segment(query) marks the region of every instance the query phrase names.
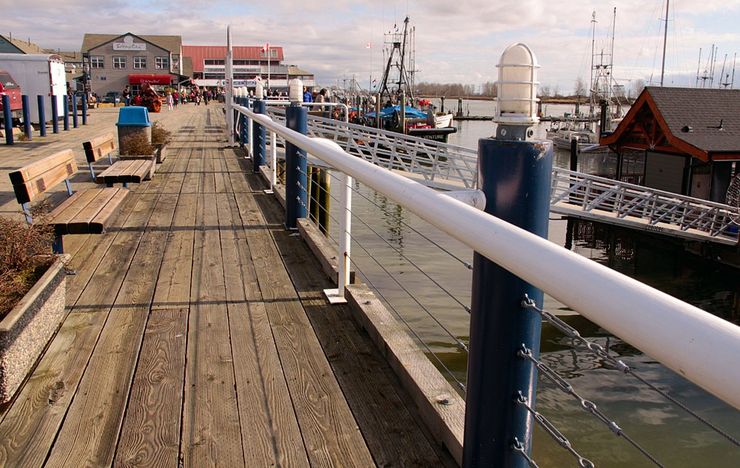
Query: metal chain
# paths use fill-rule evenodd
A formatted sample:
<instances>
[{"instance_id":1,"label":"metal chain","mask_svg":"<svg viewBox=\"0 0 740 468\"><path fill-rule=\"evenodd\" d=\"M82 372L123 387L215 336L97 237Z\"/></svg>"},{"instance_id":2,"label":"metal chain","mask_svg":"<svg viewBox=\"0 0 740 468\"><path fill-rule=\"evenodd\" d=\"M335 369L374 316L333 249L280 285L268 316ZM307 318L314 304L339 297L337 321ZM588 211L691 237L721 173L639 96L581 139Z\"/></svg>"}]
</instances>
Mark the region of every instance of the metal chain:
<instances>
[{"instance_id":1,"label":"metal chain","mask_svg":"<svg viewBox=\"0 0 740 468\"><path fill-rule=\"evenodd\" d=\"M595 468L594 463L580 455L572 446L569 440L546 418L540 413L536 411L529 405L528 400L521 392L518 392L518 396L515 400L517 404L522 405L532 416L537 423L560 445L573 455L578 461L579 467L584 468Z\"/></svg>"},{"instance_id":2,"label":"metal chain","mask_svg":"<svg viewBox=\"0 0 740 468\"><path fill-rule=\"evenodd\" d=\"M740 447L740 442L733 436L706 419L691 409L682 402L661 389L638 374L628 365L621 360L617 359L609 354L607 350L599 344L583 338L578 331L553 314L537 307L535 302L525 294L522 304L523 308L534 310L540 314L544 320L548 322L562 333L575 341L579 342L584 346L593 354L602 359L616 369L626 374L630 375L672 403L680 408L715 432L729 441L736 446Z\"/></svg>"},{"instance_id":3,"label":"metal chain","mask_svg":"<svg viewBox=\"0 0 740 468\"><path fill-rule=\"evenodd\" d=\"M575 391L573 387L558 374L544 363L535 358L530 350L523 344L521 348L517 353L519 357L526 359L533 363L542 374L558 386L564 392L570 395L579 401L581 407L586 411L590 413L608 427L611 432L618 436L623 438L639 451L647 458L656 465L662 467L664 466L648 452L624 432L619 426L597 407L595 403L584 398Z\"/></svg>"},{"instance_id":4,"label":"metal chain","mask_svg":"<svg viewBox=\"0 0 740 468\"><path fill-rule=\"evenodd\" d=\"M536 462L531 458L527 452L526 448L523 443L519 441L515 436L511 445L511 449L516 453L519 453L527 462L530 468L539 468Z\"/></svg>"}]
</instances>

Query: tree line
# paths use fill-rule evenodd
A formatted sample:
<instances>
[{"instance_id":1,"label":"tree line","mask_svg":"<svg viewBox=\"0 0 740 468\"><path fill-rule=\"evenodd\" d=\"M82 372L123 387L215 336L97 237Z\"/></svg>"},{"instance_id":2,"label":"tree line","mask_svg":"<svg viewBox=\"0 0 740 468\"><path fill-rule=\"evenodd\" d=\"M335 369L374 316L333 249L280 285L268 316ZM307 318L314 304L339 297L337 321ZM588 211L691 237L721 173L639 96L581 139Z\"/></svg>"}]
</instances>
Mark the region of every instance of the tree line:
<instances>
[{"instance_id":1,"label":"tree line","mask_svg":"<svg viewBox=\"0 0 740 468\"><path fill-rule=\"evenodd\" d=\"M471 96L490 97L496 97L496 86L495 82L486 82L479 86L471 84L420 82L415 85L415 91L417 95L426 96L467 97ZM562 91L558 85L550 85L544 84L539 86L538 93L538 97L553 98L573 98L577 97L588 98L589 92L588 87L583 78L579 77L575 80L572 92L566 91ZM645 86L645 82L640 79L632 81L629 88L621 87L615 88L615 92L620 93L629 99L633 99L637 97Z\"/></svg>"}]
</instances>

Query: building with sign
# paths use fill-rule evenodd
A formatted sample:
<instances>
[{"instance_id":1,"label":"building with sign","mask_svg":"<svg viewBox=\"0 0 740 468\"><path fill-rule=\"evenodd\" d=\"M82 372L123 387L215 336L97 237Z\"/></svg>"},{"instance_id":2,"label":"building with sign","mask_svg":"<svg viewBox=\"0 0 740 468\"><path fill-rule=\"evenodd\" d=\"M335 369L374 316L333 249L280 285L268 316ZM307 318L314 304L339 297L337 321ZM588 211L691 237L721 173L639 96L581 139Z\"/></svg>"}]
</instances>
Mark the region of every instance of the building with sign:
<instances>
[{"instance_id":1,"label":"building with sign","mask_svg":"<svg viewBox=\"0 0 740 468\"><path fill-rule=\"evenodd\" d=\"M245 86L252 89L255 85L255 78L259 76L267 88L281 92L287 92L289 80L295 77L302 79L307 87L315 86L314 75L293 65L285 65L282 46L232 46L234 82L235 86ZM204 46L184 45L182 49L183 57L192 60L193 79L194 83L202 87L220 87L224 85L226 46Z\"/></svg>"},{"instance_id":2,"label":"building with sign","mask_svg":"<svg viewBox=\"0 0 740 468\"><path fill-rule=\"evenodd\" d=\"M130 85L133 91L137 92L144 83L160 85L175 85L190 77L184 76L185 66L182 59L182 36L146 35L141 36L129 33L119 35L103 34L85 34L81 50L85 60L85 66L89 68L90 86L91 91L101 96L109 92L121 92L126 85Z\"/></svg>"}]
</instances>

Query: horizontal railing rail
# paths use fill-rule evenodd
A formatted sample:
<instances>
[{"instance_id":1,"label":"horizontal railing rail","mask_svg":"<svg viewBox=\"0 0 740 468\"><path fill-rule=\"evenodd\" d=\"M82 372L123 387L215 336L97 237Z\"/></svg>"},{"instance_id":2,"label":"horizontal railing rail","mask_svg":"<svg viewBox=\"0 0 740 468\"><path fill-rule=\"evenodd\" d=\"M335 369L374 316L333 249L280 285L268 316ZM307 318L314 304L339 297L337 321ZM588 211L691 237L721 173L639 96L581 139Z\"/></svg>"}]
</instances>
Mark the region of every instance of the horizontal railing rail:
<instances>
[{"instance_id":1,"label":"horizontal railing rail","mask_svg":"<svg viewBox=\"0 0 740 468\"><path fill-rule=\"evenodd\" d=\"M725 204L703 200L660 190L559 168L553 168L551 205L565 203L570 207L586 213L593 213L598 210L615 214L616 222L636 218L647 221L648 226L657 226L661 223L675 226L679 232L699 231L710 239L714 238L728 244L740 242L737 224L732 221L740 218L740 210ZM427 185L434 186L473 188L477 187L477 152L472 149L431 141L387 131L309 115L308 126L310 135L333 140L349 153L384 168L420 175ZM268 111L278 121L284 121L284 110L272 108Z\"/></svg>"},{"instance_id":2,"label":"horizontal railing rail","mask_svg":"<svg viewBox=\"0 0 740 468\"><path fill-rule=\"evenodd\" d=\"M740 366L735 362L740 351L740 327L570 251L400 175L360 158L355 157L344 150L324 143L287 128L265 115L257 114L242 106L234 106L237 111L332 167L393 200L444 232L581 314L736 408L740 408Z\"/></svg>"},{"instance_id":3,"label":"horizontal railing rail","mask_svg":"<svg viewBox=\"0 0 740 468\"><path fill-rule=\"evenodd\" d=\"M379 166L392 170L397 170L420 175L429 183L455 184L462 188L475 188L477 181L477 152L471 149L402 134L395 132L309 115L308 126L310 135L329 139L335 141L347 152ZM284 121L284 109L269 108L267 112L278 121Z\"/></svg>"},{"instance_id":4,"label":"horizontal railing rail","mask_svg":"<svg viewBox=\"0 0 740 468\"><path fill-rule=\"evenodd\" d=\"M740 219L740 209L723 204L704 200L601 177L581 173L560 168L553 168L551 204L565 203L586 212L600 210L615 214L617 218L622 219L629 217L642 219L652 226L664 223L678 227L681 231L696 230L707 234L712 237L722 237L738 241L738 228L732 219Z\"/></svg>"}]
</instances>

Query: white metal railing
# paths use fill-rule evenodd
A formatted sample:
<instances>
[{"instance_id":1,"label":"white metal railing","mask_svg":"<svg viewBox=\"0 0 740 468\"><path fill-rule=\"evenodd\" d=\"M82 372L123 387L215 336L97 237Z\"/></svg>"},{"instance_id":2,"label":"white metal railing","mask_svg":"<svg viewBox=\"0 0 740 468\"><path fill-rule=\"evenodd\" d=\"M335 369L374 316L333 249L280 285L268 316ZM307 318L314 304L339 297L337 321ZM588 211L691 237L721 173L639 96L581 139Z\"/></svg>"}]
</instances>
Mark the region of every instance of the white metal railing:
<instances>
[{"instance_id":1,"label":"white metal railing","mask_svg":"<svg viewBox=\"0 0 740 468\"><path fill-rule=\"evenodd\" d=\"M740 353L740 327L733 324L537 236L400 175L289 129L267 117L240 106L234 106L237 110L328 165L392 199L426 221L579 313L733 406L740 409L740 367L736 364ZM340 258L346 258L349 252L340 252Z\"/></svg>"},{"instance_id":2,"label":"white metal railing","mask_svg":"<svg viewBox=\"0 0 740 468\"><path fill-rule=\"evenodd\" d=\"M731 219L740 217L740 210L731 206L681 195L606 178L581 173L560 168L553 168L551 202L552 206L564 203L584 212L592 212L596 210L611 213L618 219L636 218L646 221L649 226L656 226L662 223L675 226L681 231L686 232L690 230L699 231L713 237L723 238L732 243L737 243L738 239L737 227Z\"/></svg>"},{"instance_id":3,"label":"white metal railing","mask_svg":"<svg viewBox=\"0 0 740 468\"><path fill-rule=\"evenodd\" d=\"M309 115L308 126L310 135L329 139L335 141L347 152L381 167L421 175L428 184L455 185L461 188L475 188L477 183L477 151L468 148L452 145L375 128ZM276 121L284 121L284 110L272 108L267 111Z\"/></svg>"},{"instance_id":4,"label":"white metal railing","mask_svg":"<svg viewBox=\"0 0 740 468\"><path fill-rule=\"evenodd\" d=\"M593 213L597 210L615 213L614 219L603 219L616 224L634 218L645 220L648 227L656 227L661 224L674 226L679 237L695 237L697 231L705 234L704 238L727 244L736 244L740 239L737 228L733 221L733 212L737 213L739 209L727 205L663 191L651 188L559 168L553 168L551 204L555 212L560 201L585 213ZM330 139L337 142L346 151L382 167L423 176L426 185L435 186L473 188L477 186L477 153L472 149L431 141L387 131L309 115L308 127L310 135ZM268 112L278 121L284 122L284 111L271 108Z\"/></svg>"}]
</instances>

